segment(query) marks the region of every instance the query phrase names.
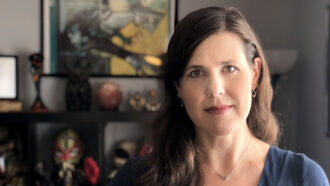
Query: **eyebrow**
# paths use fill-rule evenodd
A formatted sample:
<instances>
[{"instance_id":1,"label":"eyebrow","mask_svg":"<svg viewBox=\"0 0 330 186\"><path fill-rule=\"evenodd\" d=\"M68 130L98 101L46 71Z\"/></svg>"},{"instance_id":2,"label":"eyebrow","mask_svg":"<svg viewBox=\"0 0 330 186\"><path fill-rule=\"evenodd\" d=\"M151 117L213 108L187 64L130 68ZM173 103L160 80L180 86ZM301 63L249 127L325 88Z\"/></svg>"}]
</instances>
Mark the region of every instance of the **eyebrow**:
<instances>
[{"instance_id":1,"label":"eyebrow","mask_svg":"<svg viewBox=\"0 0 330 186\"><path fill-rule=\"evenodd\" d=\"M189 65L186 67L186 71L190 70L191 69L195 69L204 68L204 66L200 65ZM233 60L229 60L227 61L223 61L218 63L219 67L221 64L222 66L234 63L237 63L237 61Z\"/></svg>"}]
</instances>

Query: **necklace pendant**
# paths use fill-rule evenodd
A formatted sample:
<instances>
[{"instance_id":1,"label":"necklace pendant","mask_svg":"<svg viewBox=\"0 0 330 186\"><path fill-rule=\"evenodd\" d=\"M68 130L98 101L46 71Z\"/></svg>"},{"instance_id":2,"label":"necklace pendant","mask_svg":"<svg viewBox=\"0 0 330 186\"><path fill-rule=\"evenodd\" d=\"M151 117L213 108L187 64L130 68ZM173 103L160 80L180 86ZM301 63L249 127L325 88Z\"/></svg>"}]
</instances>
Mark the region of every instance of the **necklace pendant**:
<instances>
[{"instance_id":1,"label":"necklace pendant","mask_svg":"<svg viewBox=\"0 0 330 186\"><path fill-rule=\"evenodd\" d=\"M226 181L230 180L229 179L229 177L227 176L223 176L223 179Z\"/></svg>"}]
</instances>

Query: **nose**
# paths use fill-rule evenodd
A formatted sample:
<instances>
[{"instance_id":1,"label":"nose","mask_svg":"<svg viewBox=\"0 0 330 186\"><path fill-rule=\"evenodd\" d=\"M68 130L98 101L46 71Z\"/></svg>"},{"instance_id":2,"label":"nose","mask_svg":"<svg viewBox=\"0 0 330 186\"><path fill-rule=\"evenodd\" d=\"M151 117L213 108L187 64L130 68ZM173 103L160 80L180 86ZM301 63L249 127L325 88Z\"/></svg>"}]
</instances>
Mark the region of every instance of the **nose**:
<instances>
[{"instance_id":1,"label":"nose","mask_svg":"<svg viewBox=\"0 0 330 186\"><path fill-rule=\"evenodd\" d=\"M225 94L224 82L223 78L222 78L218 75L211 75L213 76L209 76L209 77L206 83L207 83L206 85L205 92L208 97L216 97Z\"/></svg>"}]
</instances>

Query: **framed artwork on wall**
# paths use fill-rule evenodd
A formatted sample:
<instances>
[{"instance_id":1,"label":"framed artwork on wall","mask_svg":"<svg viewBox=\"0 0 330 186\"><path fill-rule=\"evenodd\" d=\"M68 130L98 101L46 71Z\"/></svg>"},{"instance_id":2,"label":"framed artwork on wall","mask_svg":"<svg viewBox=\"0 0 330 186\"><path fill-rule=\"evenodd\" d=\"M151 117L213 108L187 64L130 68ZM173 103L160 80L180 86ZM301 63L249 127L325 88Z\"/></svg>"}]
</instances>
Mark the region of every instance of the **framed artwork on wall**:
<instances>
[{"instance_id":1,"label":"framed artwork on wall","mask_svg":"<svg viewBox=\"0 0 330 186\"><path fill-rule=\"evenodd\" d=\"M18 96L18 56L0 55L0 99L3 100L17 100Z\"/></svg>"},{"instance_id":2,"label":"framed artwork on wall","mask_svg":"<svg viewBox=\"0 0 330 186\"><path fill-rule=\"evenodd\" d=\"M41 0L42 28L41 49L44 56L44 70L45 74L67 74L68 66L73 66L77 69L88 66L92 75L120 76L160 76L163 57L167 48L169 39L174 29L174 12L175 4L174 0L57 0Z\"/></svg>"}]
</instances>

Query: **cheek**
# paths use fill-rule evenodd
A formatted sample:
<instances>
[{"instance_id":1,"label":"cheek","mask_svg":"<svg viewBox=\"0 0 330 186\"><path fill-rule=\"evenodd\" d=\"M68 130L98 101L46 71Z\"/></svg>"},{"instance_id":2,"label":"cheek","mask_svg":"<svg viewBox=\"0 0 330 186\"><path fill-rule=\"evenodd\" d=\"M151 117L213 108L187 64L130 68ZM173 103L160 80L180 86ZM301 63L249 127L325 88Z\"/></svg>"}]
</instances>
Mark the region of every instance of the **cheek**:
<instances>
[{"instance_id":1,"label":"cheek","mask_svg":"<svg viewBox=\"0 0 330 186\"><path fill-rule=\"evenodd\" d=\"M198 113L202 107L202 103L204 99L204 96L205 94L203 90L204 90L202 86L186 85L188 86L183 87L182 92L182 98L185 106L184 106L187 112L190 116L194 115L198 115Z\"/></svg>"},{"instance_id":2,"label":"cheek","mask_svg":"<svg viewBox=\"0 0 330 186\"><path fill-rule=\"evenodd\" d=\"M203 98L204 93L203 95L202 87L198 86L185 86L182 92L182 98L184 102L185 105L191 107L195 107L200 104L200 102Z\"/></svg>"},{"instance_id":3,"label":"cheek","mask_svg":"<svg viewBox=\"0 0 330 186\"><path fill-rule=\"evenodd\" d=\"M242 81L237 81L236 80L237 84L232 84L232 86L231 90L234 90L230 93L232 93L234 99L235 99L238 109L239 115L242 115L242 117L247 118L248 115L251 107L252 96L251 93L251 81L250 81L246 79L242 79Z\"/></svg>"}]
</instances>

